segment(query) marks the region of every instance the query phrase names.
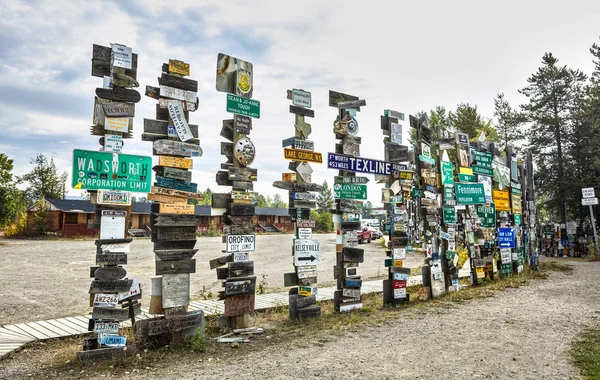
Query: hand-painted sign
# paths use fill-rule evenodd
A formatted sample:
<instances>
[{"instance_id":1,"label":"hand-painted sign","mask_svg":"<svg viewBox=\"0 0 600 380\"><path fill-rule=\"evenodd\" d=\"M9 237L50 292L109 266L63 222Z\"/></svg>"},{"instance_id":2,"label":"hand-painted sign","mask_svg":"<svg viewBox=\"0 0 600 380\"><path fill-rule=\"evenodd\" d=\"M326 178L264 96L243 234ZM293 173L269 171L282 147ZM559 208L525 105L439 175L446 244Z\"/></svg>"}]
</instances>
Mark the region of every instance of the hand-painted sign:
<instances>
[{"instance_id":1,"label":"hand-painted sign","mask_svg":"<svg viewBox=\"0 0 600 380\"><path fill-rule=\"evenodd\" d=\"M168 156L158 156L158 166L165 166L177 168L187 169L191 169L193 166L193 160L188 158L184 158Z\"/></svg>"},{"instance_id":2,"label":"hand-painted sign","mask_svg":"<svg viewBox=\"0 0 600 380\"><path fill-rule=\"evenodd\" d=\"M331 169L345 170L363 173L378 174L389 176L396 170L406 170L406 166L404 165L371 159L338 154L332 153L328 153L328 168Z\"/></svg>"},{"instance_id":3,"label":"hand-painted sign","mask_svg":"<svg viewBox=\"0 0 600 380\"><path fill-rule=\"evenodd\" d=\"M176 60L172 60L170 59L168 63L168 68L169 72L173 74L177 74L187 76L191 75L190 74L190 66L189 64L182 61Z\"/></svg>"},{"instance_id":4,"label":"hand-painted sign","mask_svg":"<svg viewBox=\"0 0 600 380\"><path fill-rule=\"evenodd\" d=\"M514 232L513 228L504 228L500 227L502 228L498 228L498 247L501 248L515 248L515 239Z\"/></svg>"},{"instance_id":5,"label":"hand-painted sign","mask_svg":"<svg viewBox=\"0 0 600 380\"><path fill-rule=\"evenodd\" d=\"M231 94L227 94L226 111L232 113L250 117L255 118L260 118L260 102L256 100L245 98Z\"/></svg>"},{"instance_id":6,"label":"hand-painted sign","mask_svg":"<svg viewBox=\"0 0 600 380\"><path fill-rule=\"evenodd\" d=\"M128 155L112 153L81 150L73 150L73 159L72 186L76 189L88 189L92 190L105 189L109 190L114 189L141 192L148 192L151 184L151 171L152 161L151 157Z\"/></svg>"},{"instance_id":7,"label":"hand-painted sign","mask_svg":"<svg viewBox=\"0 0 600 380\"><path fill-rule=\"evenodd\" d=\"M104 150L105 152L116 153L121 153L123 144L123 141L122 136L118 135L109 134L105 134L104 139Z\"/></svg>"},{"instance_id":8,"label":"hand-painted sign","mask_svg":"<svg viewBox=\"0 0 600 380\"><path fill-rule=\"evenodd\" d=\"M312 106L311 93L303 90L297 89L293 89L292 92L292 101L293 105L302 107L311 108Z\"/></svg>"},{"instance_id":9,"label":"hand-painted sign","mask_svg":"<svg viewBox=\"0 0 600 380\"><path fill-rule=\"evenodd\" d=\"M160 96L184 101L192 103L196 103L197 99L197 95L196 92L188 91L171 87L169 86L160 85Z\"/></svg>"},{"instance_id":10,"label":"hand-painted sign","mask_svg":"<svg viewBox=\"0 0 600 380\"><path fill-rule=\"evenodd\" d=\"M311 152L313 151L300 150L296 149L284 148L284 157L290 160L310 162L322 163L323 161L321 153Z\"/></svg>"},{"instance_id":11,"label":"hand-painted sign","mask_svg":"<svg viewBox=\"0 0 600 380\"><path fill-rule=\"evenodd\" d=\"M255 234L249 235L235 235L227 234L226 237L226 252L255 252Z\"/></svg>"},{"instance_id":12,"label":"hand-painted sign","mask_svg":"<svg viewBox=\"0 0 600 380\"><path fill-rule=\"evenodd\" d=\"M454 181L453 166L451 162L447 162L443 161L440 163L441 167L441 172L442 184L445 185L453 185Z\"/></svg>"},{"instance_id":13,"label":"hand-painted sign","mask_svg":"<svg viewBox=\"0 0 600 380\"><path fill-rule=\"evenodd\" d=\"M334 184L333 189L333 194L335 198L352 199L367 199L367 186L363 184Z\"/></svg>"},{"instance_id":14,"label":"hand-painted sign","mask_svg":"<svg viewBox=\"0 0 600 380\"><path fill-rule=\"evenodd\" d=\"M493 192L493 201L495 204L497 212L498 211L506 211L510 212L511 210L509 198L509 192L504 190L500 190L494 189Z\"/></svg>"},{"instance_id":15,"label":"hand-painted sign","mask_svg":"<svg viewBox=\"0 0 600 380\"><path fill-rule=\"evenodd\" d=\"M512 213L515 214L520 214L522 211L522 203L520 195L515 194L511 194Z\"/></svg>"},{"instance_id":16,"label":"hand-painted sign","mask_svg":"<svg viewBox=\"0 0 600 380\"><path fill-rule=\"evenodd\" d=\"M133 59L132 48L124 45L119 44L111 43L111 52L112 66L119 67L127 69L132 69L132 63Z\"/></svg>"},{"instance_id":17,"label":"hand-painted sign","mask_svg":"<svg viewBox=\"0 0 600 380\"><path fill-rule=\"evenodd\" d=\"M485 194L483 184L457 183L455 185L456 194L456 198L457 204L461 205L476 204L485 204L486 202Z\"/></svg>"},{"instance_id":18,"label":"hand-painted sign","mask_svg":"<svg viewBox=\"0 0 600 380\"><path fill-rule=\"evenodd\" d=\"M129 130L130 121L131 119L127 117L106 117L104 127L106 130L119 132L123 133L127 133Z\"/></svg>"},{"instance_id":19,"label":"hand-painted sign","mask_svg":"<svg viewBox=\"0 0 600 380\"><path fill-rule=\"evenodd\" d=\"M496 210L495 205L496 204L492 203L488 206L482 205L477 205L477 214L481 221L481 227L491 228L495 227L496 223Z\"/></svg>"},{"instance_id":20,"label":"hand-painted sign","mask_svg":"<svg viewBox=\"0 0 600 380\"><path fill-rule=\"evenodd\" d=\"M299 228L297 229L298 235L298 239L312 239L312 229L310 228Z\"/></svg>"},{"instance_id":21,"label":"hand-painted sign","mask_svg":"<svg viewBox=\"0 0 600 380\"><path fill-rule=\"evenodd\" d=\"M308 239L294 239L294 266L303 266L320 264L321 260L320 251L320 243L318 240Z\"/></svg>"},{"instance_id":22,"label":"hand-painted sign","mask_svg":"<svg viewBox=\"0 0 600 380\"><path fill-rule=\"evenodd\" d=\"M180 101L175 100L168 103L168 108L169 115L172 120L177 134L180 140L184 142L193 138L194 138L186 119L182 106Z\"/></svg>"}]
</instances>

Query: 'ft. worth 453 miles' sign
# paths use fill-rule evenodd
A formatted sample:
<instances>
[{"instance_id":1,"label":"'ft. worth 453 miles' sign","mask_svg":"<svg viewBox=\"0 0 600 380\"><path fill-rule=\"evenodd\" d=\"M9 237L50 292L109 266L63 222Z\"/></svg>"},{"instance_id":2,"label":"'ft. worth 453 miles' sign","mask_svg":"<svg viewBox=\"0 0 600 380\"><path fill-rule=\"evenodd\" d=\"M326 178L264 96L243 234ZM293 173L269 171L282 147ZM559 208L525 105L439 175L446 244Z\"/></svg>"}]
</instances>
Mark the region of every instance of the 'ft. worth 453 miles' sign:
<instances>
[{"instance_id":1,"label":"'ft. worth 453 miles' sign","mask_svg":"<svg viewBox=\"0 0 600 380\"><path fill-rule=\"evenodd\" d=\"M391 175L393 171L407 170L405 165L404 165L371 159L332 153L328 153L328 168L333 169L345 170L357 172L384 175Z\"/></svg>"},{"instance_id":2,"label":"'ft. worth 453 miles' sign","mask_svg":"<svg viewBox=\"0 0 600 380\"><path fill-rule=\"evenodd\" d=\"M147 156L141 156L82 150L73 150L72 185L74 189L85 189L96 190L100 189L113 190L121 190L139 192L149 192L151 185L151 178L152 158Z\"/></svg>"}]
</instances>

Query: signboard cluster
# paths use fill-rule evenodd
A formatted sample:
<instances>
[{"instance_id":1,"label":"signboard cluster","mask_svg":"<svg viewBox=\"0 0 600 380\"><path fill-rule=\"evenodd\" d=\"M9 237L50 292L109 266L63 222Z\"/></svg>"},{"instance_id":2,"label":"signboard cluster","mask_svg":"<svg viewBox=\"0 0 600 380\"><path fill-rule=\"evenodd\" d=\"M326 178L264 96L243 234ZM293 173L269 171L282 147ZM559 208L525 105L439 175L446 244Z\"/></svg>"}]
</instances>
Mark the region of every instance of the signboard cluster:
<instances>
[{"instance_id":1,"label":"signboard cluster","mask_svg":"<svg viewBox=\"0 0 600 380\"><path fill-rule=\"evenodd\" d=\"M188 199L201 200L203 195L197 192L197 184L192 182L192 176L190 170L193 166L192 157L200 157L202 153L198 138L198 126L189 124L189 113L197 110L197 81L186 77L190 75L190 65L182 61L170 59L167 63L162 63L162 72L158 80L159 87L146 86L146 96L157 99L155 119L144 119L144 133L141 140L152 142L153 155L157 156L158 165L153 167L155 174L155 180L147 199L152 200L150 221L155 263L155 273L157 277L152 278L152 290L149 307L150 313L159 316L136 323L136 332L140 345L179 345L184 339L195 335L198 328L203 326L203 314L191 313L187 312L190 294L190 275L196 272L195 248L196 240L196 218L193 205L188 205ZM185 321L185 328L174 328Z\"/></svg>"}]
</instances>

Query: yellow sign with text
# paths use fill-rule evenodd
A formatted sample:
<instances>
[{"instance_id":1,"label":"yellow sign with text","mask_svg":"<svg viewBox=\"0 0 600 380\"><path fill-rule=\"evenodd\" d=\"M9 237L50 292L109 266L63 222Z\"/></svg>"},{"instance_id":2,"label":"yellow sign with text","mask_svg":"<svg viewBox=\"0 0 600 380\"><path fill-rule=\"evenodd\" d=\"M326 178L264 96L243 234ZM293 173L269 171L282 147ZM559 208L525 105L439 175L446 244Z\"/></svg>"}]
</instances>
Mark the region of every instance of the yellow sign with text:
<instances>
[{"instance_id":1,"label":"yellow sign with text","mask_svg":"<svg viewBox=\"0 0 600 380\"><path fill-rule=\"evenodd\" d=\"M509 192L504 190L498 190L494 189L493 192L493 201L496 207L496 211L506 211L510 212L511 210L510 203Z\"/></svg>"},{"instance_id":2,"label":"yellow sign with text","mask_svg":"<svg viewBox=\"0 0 600 380\"><path fill-rule=\"evenodd\" d=\"M284 156L286 159L299 161L303 161L321 163L323 162L322 155L321 153L303 150L287 148L284 148Z\"/></svg>"}]
</instances>

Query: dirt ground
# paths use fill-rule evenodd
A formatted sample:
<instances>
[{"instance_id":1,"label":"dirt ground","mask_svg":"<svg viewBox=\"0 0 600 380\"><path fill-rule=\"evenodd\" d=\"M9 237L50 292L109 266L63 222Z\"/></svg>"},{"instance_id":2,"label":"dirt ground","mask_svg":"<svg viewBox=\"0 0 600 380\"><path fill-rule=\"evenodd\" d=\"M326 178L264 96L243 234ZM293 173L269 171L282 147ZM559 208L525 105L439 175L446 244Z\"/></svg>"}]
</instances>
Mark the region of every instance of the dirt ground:
<instances>
[{"instance_id":1,"label":"dirt ground","mask_svg":"<svg viewBox=\"0 0 600 380\"><path fill-rule=\"evenodd\" d=\"M342 329L337 332L286 340L272 345L262 343L259 347L229 348L233 352L241 350L235 361L215 357L187 360L166 356L159 366L127 370L115 368L111 374L97 375L92 368L64 373L57 373L41 368L30 360L19 360L19 356L0 364L0 377L33 377L106 378L184 379L478 379L580 379L579 372L568 360L568 350L574 337L585 327L598 326L600 315L600 294L597 290L597 281L600 264L567 260L576 269L571 273L554 271L547 280L535 280L527 286L505 290L487 298L479 298L460 303L442 302L433 307L410 309L385 323L368 327Z\"/></svg>"},{"instance_id":2,"label":"dirt ground","mask_svg":"<svg viewBox=\"0 0 600 380\"><path fill-rule=\"evenodd\" d=\"M2 297L0 304L0 325L26 322L85 314L91 310L88 306L89 267L94 265L95 246L93 240L81 241L62 240L58 241L43 241L0 239L0 293ZM257 235L256 251L249 257L254 261L257 283L266 282L266 292L283 291L283 273L293 270L291 251L293 234L279 235ZM191 287L192 299L201 299L203 287L214 294L221 289L221 281L216 280L216 271L209 268L209 260L224 255L221 251L226 248L220 237L203 237L198 239L196 246L199 250L195 257L197 264L196 273L191 275ZM154 256L152 252L152 242L148 239L137 239L132 242L126 269L129 277L139 277L144 295L143 305L148 306L150 294L150 278L155 276ZM365 249L365 262L360 264L359 272L364 279L382 278L386 271L384 265L385 251L377 241L359 246ZM335 234L315 234L314 238L321 242L321 263L318 267L319 284L333 284L333 267L335 263ZM423 262L423 254L413 253L407 256L406 267L419 267Z\"/></svg>"}]
</instances>

